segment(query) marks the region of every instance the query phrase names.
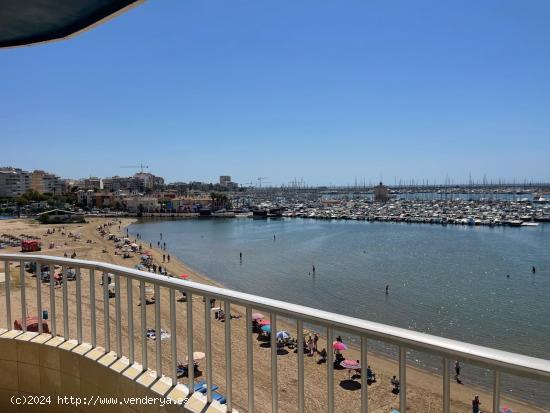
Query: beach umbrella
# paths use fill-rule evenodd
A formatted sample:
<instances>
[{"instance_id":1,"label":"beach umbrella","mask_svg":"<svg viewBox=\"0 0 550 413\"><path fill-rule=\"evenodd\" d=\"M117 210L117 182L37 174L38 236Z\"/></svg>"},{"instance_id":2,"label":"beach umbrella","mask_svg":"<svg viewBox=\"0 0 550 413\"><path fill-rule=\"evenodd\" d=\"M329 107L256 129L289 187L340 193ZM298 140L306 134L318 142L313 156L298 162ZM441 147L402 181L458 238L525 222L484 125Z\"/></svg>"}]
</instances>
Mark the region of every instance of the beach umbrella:
<instances>
[{"instance_id":1,"label":"beach umbrella","mask_svg":"<svg viewBox=\"0 0 550 413\"><path fill-rule=\"evenodd\" d=\"M193 355L193 360L196 361L201 360L205 358L205 353L201 352L194 352ZM186 356L185 360L189 359Z\"/></svg>"},{"instance_id":2,"label":"beach umbrella","mask_svg":"<svg viewBox=\"0 0 550 413\"><path fill-rule=\"evenodd\" d=\"M252 320L259 320L264 318L264 315L260 313L253 313L252 316Z\"/></svg>"},{"instance_id":3,"label":"beach umbrella","mask_svg":"<svg viewBox=\"0 0 550 413\"><path fill-rule=\"evenodd\" d=\"M276 336L276 339L279 340L285 340L290 338L290 334L286 331L279 331Z\"/></svg>"},{"instance_id":4,"label":"beach umbrella","mask_svg":"<svg viewBox=\"0 0 550 413\"><path fill-rule=\"evenodd\" d=\"M344 359L340 364L343 368L348 369L350 377L351 375L351 371L354 370L359 369L361 368L361 364L356 360L348 359Z\"/></svg>"},{"instance_id":5,"label":"beach umbrella","mask_svg":"<svg viewBox=\"0 0 550 413\"><path fill-rule=\"evenodd\" d=\"M269 325L265 325L261 327L261 329L263 332L270 333L271 331L271 326Z\"/></svg>"},{"instance_id":6,"label":"beach umbrella","mask_svg":"<svg viewBox=\"0 0 550 413\"><path fill-rule=\"evenodd\" d=\"M332 348L335 350L341 351L343 350L347 350L347 345L342 342L338 341L334 341L332 345Z\"/></svg>"},{"instance_id":7,"label":"beach umbrella","mask_svg":"<svg viewBox=\"0 0 550 413\"><path fill-rule=\"evenodd\" d=\"M189 277L189 275L187 274L181 274L180 273L179 278L184 279L188 279Z\"/></svg>"},{"instance_id":8,"label":"beach umbrella","mask_svg":"<svg viewBox=\"0 0 550 413\"><path fill-rule=\"evenodd\" d=\"M357 369L361 368L361 364L356 360L348 359L344 359L340 364L343 368L350 369Z\"/></svg>"},{"instance_id":9,"label":"beach umbrella","mask_svg":"<svg viewBox=\"0 0 550 413\"><path fill-rule=\"evenodd\" d=\"M270 325L270 321L268 320L262 320L257 323L261 326L263 326Z\"/></svg>"}]
</instances>

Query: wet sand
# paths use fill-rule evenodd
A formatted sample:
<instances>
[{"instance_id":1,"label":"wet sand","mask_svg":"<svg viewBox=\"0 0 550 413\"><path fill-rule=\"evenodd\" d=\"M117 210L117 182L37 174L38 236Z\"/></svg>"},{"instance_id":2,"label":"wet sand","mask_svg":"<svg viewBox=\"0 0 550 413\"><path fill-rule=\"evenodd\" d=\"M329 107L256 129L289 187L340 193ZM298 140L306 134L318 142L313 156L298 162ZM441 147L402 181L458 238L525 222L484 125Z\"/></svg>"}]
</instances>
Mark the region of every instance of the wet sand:
<instances>
[{"instance_id":1,"label":"wet sand","mask_svg":"<svg viewBox=\"0 0 550 413\"><path fill-rule=\"evenodd\" d=\"M0 221L0 232L18 236L24 234L40 236L44 244L41 254L60 256L76 252L77 258L101 261L133 268L139 261L139 253L127 259L114 254L114 242L102 237L96 228L111 219L91 218L88 223L64 225L64 236L61 232L62 225L47 226L28 220L12 220ZM441 412L442 377L408 364L407 375L408 412ZM399 373L396 362L378 354L368 353L368 363L377 374L377 382L369 386L369 412L389 412L399 405L398 396L391 393L390 378ZM240 411L247 411L246 340L245 317L232 320L233 404ZM278 355L279 412L297 412L297 355L290 349L289 353ZM254 356L255 402L257 411L266 412L271 410L270 348L255 339ZM313 412L326 410L326 364L318 365L316 356L305 358L305 375L306 411ZM360 411L360 389L359 380L350 381L348 370L334 370L335 396L335 411L346 412ZM471 412L470 403L474 395L479 394L484 412L491 411L492 395L485 390L451 381L452 412ZM212 318L213 382L219 386L218 393L225 394L225 369L224 324ZM149 243L138 240L144 251L150 251L156 263L166 267L171 274L188 274L190 280L211 285L220 285L172 257L170 263L162 263L162 255L170 253L156 248L149 248ZM193 311L194 351L204 351L204 304L201 297L193 297ZM178 360L185 360L187 345L186 303L178 302L176 306ZM141 352L139 290L137 283L132 283L135 354L136 362L141 362ZM82 300L84 341L91 341L89 276L83 269ZM97 345L104 345L103 291L100 285L100 274L95 274L97 328ZM19 318L21 313L17 284L19 280L19 267L13 262L11 267L12 293L12 318ZM123 354L128 354L128 328L126 284L124 279L121 284ZM26 273L27 314L36 315L36 279ZM69 336L76 337L75 283L69 282ZM161 289L161 328L170 330L169 298L167 289ZM519 401L503 399L502 403L522 413L541 412L546 410ZM62 287L55 288L57 334L63 334L62 304ZM116 349L114 298L109 303L109 316L111 349ZM162 342L162 369L165 374L170 374L170 339ZM110 226L106 231L116 234L125 234L125 227L133 221L122 218L122 223ZM155 341L147 340L149 367L155 369ZM277 322L278 330L287 329L295 338L297 325L281 319ZM42 283L42 308L49 309L49 287ZM147 305L147 327L154 327L154 305ZM358 349L351 348L343 352L346 358L359 359ZM244 315L244 308L233 306L232 314ZM2 253L19 252L19 248L5 248ZM5 313L5 300L0 301L0 315ZM47 228L56 228L56 234L46 235ZM326 342L321 337L318 348L326 347ZM69 233L78 234L81 239L69 238ZM200 371L205 371L204 359L200 364ZM187 383L187 378L182 378L181 383ZM53 249L48 248L50 243L55 245Z\"/></svg>"}]
</instances>

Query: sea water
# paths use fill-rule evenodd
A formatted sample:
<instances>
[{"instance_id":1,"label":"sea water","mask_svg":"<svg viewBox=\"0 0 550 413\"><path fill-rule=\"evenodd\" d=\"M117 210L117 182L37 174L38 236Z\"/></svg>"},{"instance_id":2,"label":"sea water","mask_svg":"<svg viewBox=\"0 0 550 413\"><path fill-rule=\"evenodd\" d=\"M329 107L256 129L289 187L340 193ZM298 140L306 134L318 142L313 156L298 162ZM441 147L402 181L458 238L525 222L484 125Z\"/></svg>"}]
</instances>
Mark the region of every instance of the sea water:
<instances>
[{"instance_id":1,"label":"sea water","mask_svg":"<svg viewBox=\"0 0 550 413\"><path fill-rule=\"evenodd\" d=\"M130 234L138 233L156 246L161 231L169 253L228 288L378 322L550 360L550 225L544 224L530 228L446 226L424 224L378 223L351 221L325 221L305 219L280 219L258 220L237 218L233 219L162 220L144 221L130 227ZM503 383L503 392L511 392L516 396L550 407L550 386L523 380L511 380L507 377ZM488 371L462 368L467 381L489 386L491 377ZM437 369L442 363L436 358L413 352L408 358L424 368ZM386 346L375 347L384 352L395 352ZM385 285L389 285L389 295L385 294Z\"/></svg>"}]
</instances>

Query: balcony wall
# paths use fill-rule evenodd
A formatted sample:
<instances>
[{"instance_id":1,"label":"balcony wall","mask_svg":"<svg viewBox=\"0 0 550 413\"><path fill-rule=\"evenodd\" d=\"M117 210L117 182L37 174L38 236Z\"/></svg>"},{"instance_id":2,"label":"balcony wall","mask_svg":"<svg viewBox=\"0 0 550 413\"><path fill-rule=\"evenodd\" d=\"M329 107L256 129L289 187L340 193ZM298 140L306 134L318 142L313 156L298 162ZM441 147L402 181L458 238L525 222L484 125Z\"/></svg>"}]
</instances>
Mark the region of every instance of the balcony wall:
<instances>
[{"instance_id":1,"label":"balcony wall","mask_svg":"<svg viewBox=\"0 0 550 413\"><path fill-rule=\"evenodd\" d=\"M161 406L160 400L153 404L125 403L121 398L142 398L147 397L169 399L173 401L183 401L187 394L187 387L180 384L173 389L170 378L164 377L157 379L155 371L143 372L139 364L130 365L126 357L117 360L115 352L105 353L101 347L93 348L90 344L84 343L80 345L74 340L65 341L62 337L53 337L48 334L0 330L0 412L15 412L95 412L122 412L126 413L157 412L161 413L178 412L194 412L203 411L207 400L201 394L195 393L184 407L174 404ZM105 398L118 398L119 405L100 405L99 401L90 405L58 405L57 396L72 396L94 401L96 397ZM28 396L31 395L51 396L51 406L14 405L10 400L13 396ZM213 402L206 411L216 413L225 411L225 407Z\"/></svg>"}]
</instances>

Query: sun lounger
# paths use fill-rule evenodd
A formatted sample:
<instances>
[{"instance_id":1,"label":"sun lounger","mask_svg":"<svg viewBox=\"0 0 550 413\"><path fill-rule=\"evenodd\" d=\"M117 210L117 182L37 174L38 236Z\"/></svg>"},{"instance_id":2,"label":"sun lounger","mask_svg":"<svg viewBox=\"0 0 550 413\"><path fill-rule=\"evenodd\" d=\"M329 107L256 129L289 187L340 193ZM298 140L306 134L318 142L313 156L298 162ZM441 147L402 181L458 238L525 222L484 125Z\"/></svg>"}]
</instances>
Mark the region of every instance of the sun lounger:
<instances>
[{"instance_id":1,"label":"sun lounger","mask_svg":"<svg viewBox=\"0 0 550 413\"><path fill-rule=\"evenodd\" d=\"M218 393L214 392L213 391L212 396L213 400L215 400L219 402L221 404L225 404L226 402L226 400L224 396Z\"/></svg>"},{"instance_id":2,"label":"sun lounger","mask_svg":"<svg viewBox=\"0 0 550 413\"><path fill-rule=\"evenodd\" d=\"M195 392L199 392L203 394L206 394L207 392L207 382L203 380L198 383L197 382L194 386L194 390ZM220 387L216 386L218 385L212 384L211 390L214 391L218 389Z\"/></svg>"}]
</instances>

